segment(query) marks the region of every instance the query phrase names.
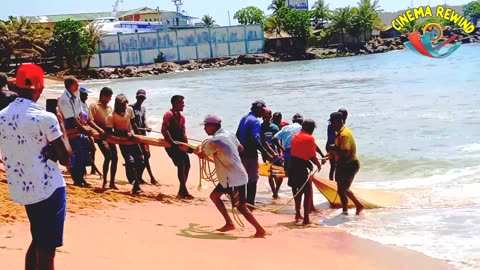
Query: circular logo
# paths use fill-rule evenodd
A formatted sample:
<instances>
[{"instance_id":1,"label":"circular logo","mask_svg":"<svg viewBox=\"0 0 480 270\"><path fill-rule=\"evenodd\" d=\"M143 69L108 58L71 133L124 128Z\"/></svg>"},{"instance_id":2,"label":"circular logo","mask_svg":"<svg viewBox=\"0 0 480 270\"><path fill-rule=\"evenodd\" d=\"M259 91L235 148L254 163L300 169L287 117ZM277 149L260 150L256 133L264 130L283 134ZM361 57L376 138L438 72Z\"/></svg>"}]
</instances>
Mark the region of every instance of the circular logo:
<instances>
[{"instance_id":1,"label":"circular logo","mask_svg":"<svg viewBox=\"0 0 480 270\"><path fill-rule=\"evenodd\" d=\"M423 30L424 35L428 35L430 36L430 40L431 42L435 42L439 40L443 37L443 29L439 24L435 23L430 23L425 26Z\"/></svg>"}]
</instances>

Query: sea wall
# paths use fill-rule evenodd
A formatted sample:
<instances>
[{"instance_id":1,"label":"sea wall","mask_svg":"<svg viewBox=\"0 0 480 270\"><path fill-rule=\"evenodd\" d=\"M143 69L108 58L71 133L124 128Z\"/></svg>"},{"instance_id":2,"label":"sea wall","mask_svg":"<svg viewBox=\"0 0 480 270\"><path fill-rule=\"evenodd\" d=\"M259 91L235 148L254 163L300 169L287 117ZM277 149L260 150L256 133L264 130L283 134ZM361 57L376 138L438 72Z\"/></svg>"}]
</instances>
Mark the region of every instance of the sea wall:
<instances>
[{"instance_id":1,"label":"sea wall","mask_svg":"<svg viewBox=\"0 0 480 270\"><path fill-rule=\"evenodd\" d=\"M98 53L93 56L90 63L90 67L111 67L134 66L153 64L158 56L162 54L165 61L174 62L178 61L213 58L246 54L259 54L264 52L264 38L262 25L245 25L242 26L182 29L167 31L163 31L148 33L141 33L109 35L102 37L98 45Z\"/></svg>"}]
</instances>

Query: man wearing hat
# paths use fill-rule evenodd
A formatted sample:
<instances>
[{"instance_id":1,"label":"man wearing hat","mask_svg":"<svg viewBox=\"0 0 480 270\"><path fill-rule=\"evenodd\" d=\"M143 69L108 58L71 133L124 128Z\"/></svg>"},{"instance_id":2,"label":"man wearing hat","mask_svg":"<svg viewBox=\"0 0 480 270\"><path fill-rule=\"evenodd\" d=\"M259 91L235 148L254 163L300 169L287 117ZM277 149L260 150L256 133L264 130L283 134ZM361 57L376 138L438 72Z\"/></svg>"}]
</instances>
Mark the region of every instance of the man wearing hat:
<instances>
[{"instance_id":1,"label":"man wearing hat","mask_svg":"<svg viewBox=\"0 0 480 270\"><path fill-rule=\"evenodd\" d=\"M261 152L269 161L273 162L273 157L264 147L262 143L260 134L261 128L261 124L258 118L262 116L264 109L266 105L264 101L258 100L252 103L251 111L241 119L236 134L239 141L244 146L244 151L240 155L243 164L248 174L247 195L247 203L253 206L255 203L255 199L257 187L257 182L259 177L258 172L259 165L258 162L258 155L257 150ZM253 210L253 207L249 208Z\"/></svg>"},{"instance_id":2,"label":"man wearing hat","mask_svg":"<svg viewBox=\"0 0 480 270\"><path fill-rule=\"evenodd\" d=\"M329 152L330 150L330 146L335 144L335 135L336 137L335 131L332 126L330 120L328 123L327 130L327 134L326 151ZM329 180L334 180L334 176L336 168L336 164L334 156L333 155L329 158L330 164ZM344 108L340 108L339 107L338 112L342 113L343 117L343 121L345 125L348 114L347 110Z\"/></svg>"},{"instance_id":3,"label":"man wearing hat","mask_svg":"<svg viewBox=\"0 0 480 270\"><path fill-rule=\"evenodd\" d=\"M142 105L146 98L146 90L141 89L136 92L136 104L130 105L133 109L135 116L134 120L137 126L140 135L146 135L146 132L151 132L152 130L148 125L146 114L146 108ZM149 161L150 157L150 152L149 145L144 144L140 144L144 156L145 166L149 174L151 183L152 184L157 186L158 182L153 175ZM143 171L139 174L143 176ZM145 182L142 178L140 182Z\"/></svg>"},{"instance_id":4,"label":"man wearing hat","mask_svg":"<svg viewBox=\"0 0 480 270\"><path fill-rule=\"evenodd\" d=\"M83 86L79 88L80 94L80 102L82 109L81 115L81 119L86 123L88 122L88 114L89 112L88 105L86 102L87 98L88 100L88 95L90 92L87 88ZM92 136L88 136L91 164L91 170L90 174L93 174L98 173L102 178L102 175L98 169L95 164L95 156L96 150L94 140Z\"/></svg>"},{"instance_id":5,"label":"man wearing hat","mask_svg":"<svg viewBox=\"0 0 480 270\"><path fill-rule=\"evenodd\" d=\"M209 196L224 218L226 223L223 227L216 231L224 232L234 230L235 226L222 200L220 199L223 194L228 194L232 201L232 205L238 209L248 221L255 227L256 231L254 237L264 237L267 233L253 216L246 204L246 185L248 181L248 177L240 158L239 152L243 152L243 146L240 144L235 135L221 128L221 120L217 115L210 114L205 117L204 124L204 129L206 133L212 137L196 149L195 153L201 158L205 158L209 156L213 157L218 178L219 183Z\"/></svg>"},{"instance_id":6,"label":"man wearing hat","mask_svg":"<svg viewBox=\"0 0 480 270\"><path fill-rule=\"evenodd\" d=\"M336 162L336 171L335 178L337 185L338 194L341 200L343 212L344 215L348 215L348 198L350 198L354 203L356 207L356 214L359 215L364 208L363 204L355 197L354 193L349 190L355 176L359 169L359 161L356 154L356 144L352 132L344 124L344 114L340 112L335 112L330 115L330 121L333 128L336 133L335 144L330 147L330 151L334 154Z\"/></svg>"},{"instance_id":7,"label":"man wearing hat","mask_svg":"<svg viewBox=\"0 0 480 270\"><path fill-rule=\"evenodd\" d=\"M8 184L11 200L25 206L30 223L32 241L27 251L25 262L25 269L54 269L55 249L63 245L63 232L65 216L66 201L65 181L56 160L65 166L69 166L70 162L71 150L62 122L58 120L56 115L48 112L42 107L36 103L44 88L42 68L34 64L24 64L17 69L15 85L19 97L6 108L0 112L0 118L5 120L0 122L0 144L5 165Z\"/></svg>"}]
</instances>

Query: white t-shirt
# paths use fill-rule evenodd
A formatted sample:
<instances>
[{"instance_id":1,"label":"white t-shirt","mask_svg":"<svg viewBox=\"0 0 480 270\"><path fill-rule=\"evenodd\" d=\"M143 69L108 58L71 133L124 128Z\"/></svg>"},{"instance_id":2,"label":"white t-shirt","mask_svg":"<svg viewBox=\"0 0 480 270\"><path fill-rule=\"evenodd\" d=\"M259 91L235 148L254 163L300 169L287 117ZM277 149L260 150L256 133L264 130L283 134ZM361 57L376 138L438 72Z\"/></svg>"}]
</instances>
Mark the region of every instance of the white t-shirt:
<instances>
[{"instance_id":1,"label":"white t-shirt","mask_svg":"<svg viewBox=\"0 0 480 270\"><path fill-rule=\"evenodd\" d=\"M56 162L44 158L41 153L43 148L62 135L56 116L48 112L38 104L30 100L22 98L17 98L11 105L0 112L0 145L5 165L10 194L12 201L25 205L33 204L44 200L50 197L57 188L66 186L63 176Z\"/></svg>"},{"instance_id":2,"label":"white t-shirt","mask_svg":"<svg viewBox=\"0 0 480 270\"><path fill-rule=\"evenodd\" d=\"M296 123L295 123L285 126L278 132L273 137L282 141L282 144L285 149L289 149L291 147L291 143L294 135L300 132L302 128L301 124Z\"/></svg>"},{"instance_id":3,"label":"white t-shirt","mask_svg":"<svg viewBox=\"0 0 480 270\"><path fill-rule=\"evenodd\" d=\"M58 101L58 105L57 105L62 113L64 119L66 119L74 117L79 117L81 112L83 111L80 98L72 96L68 90L65 90L63 94L59 97ZM88 111L83 112L87 114Z\"/></svg>"},{"instance_id":4,"label":"white t-shirt","mask_svg":"<svg viewBox=\"0 0 480 270\"><path fill-rule=\"evenodd\" d=\"M238 148L240 144L235 135L220 128L203 146L203 151L208 155L213 157L219 182L224 188L229 187L233 187L245 185L248 181L248 177L239 155Z\"/></svg>"}]
</instances>

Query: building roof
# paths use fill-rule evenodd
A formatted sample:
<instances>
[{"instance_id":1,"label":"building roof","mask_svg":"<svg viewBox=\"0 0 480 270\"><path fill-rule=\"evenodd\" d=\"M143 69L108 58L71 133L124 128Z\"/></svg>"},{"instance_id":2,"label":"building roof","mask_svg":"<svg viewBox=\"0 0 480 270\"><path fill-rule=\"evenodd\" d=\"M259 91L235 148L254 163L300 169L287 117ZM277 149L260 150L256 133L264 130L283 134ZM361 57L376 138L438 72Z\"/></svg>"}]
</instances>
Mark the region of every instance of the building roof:
<instances>
[{"instance_id":1,"label":"building roof","mask_svg":"<svg viewBox=\"0 0 480 270\"><path fill-rule=\"evenodd\" d=\"M54 23L71 18L70 19L78 21L91 21L98 18L107 17L111 17L113 12L96 12L92 13L88 13L66 14L53 15L31 16L25 17L33 23L43 23L54 22ZM121 11L117 12L117 17L124 17L136 14L141 14L164 13L172 13L176 14L176 11L168 11L152 9L147 7L141 7L143 8L132 9L134 10ZM196 19L196 17L192 17L179 13L178 14L182 17L188 19Z\"/></svg>"}]
</instances>

